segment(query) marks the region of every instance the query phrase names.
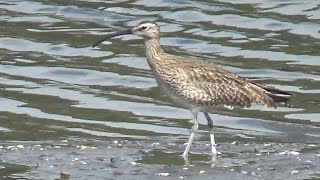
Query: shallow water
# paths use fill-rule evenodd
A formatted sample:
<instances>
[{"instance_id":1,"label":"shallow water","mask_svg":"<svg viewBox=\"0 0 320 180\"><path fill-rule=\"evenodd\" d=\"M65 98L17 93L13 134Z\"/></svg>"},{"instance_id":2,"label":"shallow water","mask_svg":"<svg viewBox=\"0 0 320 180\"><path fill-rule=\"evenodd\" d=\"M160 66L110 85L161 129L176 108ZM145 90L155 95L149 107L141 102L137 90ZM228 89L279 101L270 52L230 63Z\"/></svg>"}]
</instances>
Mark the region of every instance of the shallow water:
<instances>
[{"instance_id":1,"label":"shallow water","mask_svg":"<svg viewBox=\"0 0 320 180\"><path fill-rule=\"evenodd\" d=\"M49 179L60 178L60 171L71 173L70 179L163 179L206 179L214 177L218 179L301 179L320 178L320 42L320 3L314 0L296 1L273 1L269 0L249 1L170 1L166 0L114 1L29 1L8 0L0 2L0 20L1 24L0 53L0 179ZM290 108L281 107L273 111L259 106L248 109L217 109L210 115L214 119L217 148L221 153L213 166L211 162L208 129L204 115L199 115L200 129L192 149L188 166L181 155L189 135L191 113L171 103L160 91L145 60L143 42L141 38L131 35L114 38L95 48L90 47L102 35L120 29L132 27L142 20L154 20L161 26L163 48L169 53L200 58L218 64L231 71L261 84L286 90L293 94Z\"/></svg>"}]
</instances>

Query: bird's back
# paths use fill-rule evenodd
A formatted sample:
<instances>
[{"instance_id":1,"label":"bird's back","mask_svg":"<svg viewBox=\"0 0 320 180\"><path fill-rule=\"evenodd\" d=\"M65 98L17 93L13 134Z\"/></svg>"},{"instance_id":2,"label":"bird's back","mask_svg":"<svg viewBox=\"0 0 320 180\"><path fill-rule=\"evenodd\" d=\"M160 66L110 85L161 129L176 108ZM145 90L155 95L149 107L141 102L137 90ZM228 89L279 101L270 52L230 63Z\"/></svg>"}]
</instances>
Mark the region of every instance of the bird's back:
<instances>
[{"instance_id":1,"label":"bird's back","mask_svg":"<svg viewBox=\"0 0 320 180\"><path fill-rule=\"evenodd\" d=\"M207 109L216 106L232 106L249 107L253 103L259 103L267 105L267 106L276 108L276 101L286 101L289 99L279 96L273 95L273 93L256 84L252 83L245 78L236 75L214 64L199 60L171 55L163 52L161 56L161 60L157 62L154 68L154 72L158 83L171 98L179 104L188 107L188 104L194 107L201 107L201 109Z\"/></svg>"}]
</instances>

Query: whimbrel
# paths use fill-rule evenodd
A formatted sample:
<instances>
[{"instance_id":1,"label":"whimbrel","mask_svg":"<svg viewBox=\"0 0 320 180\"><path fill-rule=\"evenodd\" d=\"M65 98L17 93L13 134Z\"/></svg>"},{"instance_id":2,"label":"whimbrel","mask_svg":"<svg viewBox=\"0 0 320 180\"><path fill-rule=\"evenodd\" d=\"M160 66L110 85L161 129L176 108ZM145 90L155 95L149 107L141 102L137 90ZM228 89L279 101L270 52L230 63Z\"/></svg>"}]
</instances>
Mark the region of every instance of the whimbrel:
<instances>
[{"instance_id":1,"label":"whimbrel","mask_svg":"<svg viewBox=\"0 0 320 180\"><path fill-rule=\"evenodd\" d=\"M198 129L197 116L199 112L203 112L210 128L210 136L212 155L217 155L215 140L213 130L213 121L207 112L218 106L235 107L248 107L253 103L258 103L263 104L270 108L277 108L277 103L283 102L287 104L288 98L275 94L291 95L284 91L276 89L264 87L249 81L249 80L232 73L214 64L205 61L179 56L169 54L164 52L160 45L160 29L158 25L153 22L146 21L139 24L131 29L112 33L95 43L93 47L110 38L117 36L129 34L133 34L144 38L145 46L145 53L149 65L159 86L167 96L180 106L190 110L193 116L193 125L191 129L191 134L184 152L182 156L187 156L195 136L195 133Z\"/></svg>"}]
</instances>

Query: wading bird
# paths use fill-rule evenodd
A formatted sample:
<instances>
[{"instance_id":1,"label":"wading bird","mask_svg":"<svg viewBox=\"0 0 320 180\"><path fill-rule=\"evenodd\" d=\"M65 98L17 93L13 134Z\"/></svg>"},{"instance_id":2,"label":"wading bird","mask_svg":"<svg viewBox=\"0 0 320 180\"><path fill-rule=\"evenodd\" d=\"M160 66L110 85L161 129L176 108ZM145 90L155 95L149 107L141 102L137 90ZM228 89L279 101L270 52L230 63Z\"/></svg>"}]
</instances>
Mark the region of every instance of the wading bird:
<instances>
[{"instance_id":1,"label":"wading bird","mask_svg":"<svg viewBox=\"0 0 320 180\"><path fill-rule=\"evenodd\" d=\"M210 128L210 136L212 155L217 155L215 139L213 131L213 121L207 112L219 106L232 107L250 107L252 103L256 103L263 104L270 108L277 108L277 103L283 102L287 104L288 98L275 94L290 95L288 92L276 89L263 87L244 78L230 72L214 64L197 59L173 55L164 52L160 45L160 28L155 22L146 21L139 24L131 29L112 33L95 43L93 47L110 38L117 36L129 34L133 34L144 38L146 58L160 89L176 103L182 107L190 110L193 116L193 125L191 129L191 134L184 152L183 157L187 156L195 136L195 133L198 129L197 116L199 112L203 112Z\"/></svg>"}]
</instances>

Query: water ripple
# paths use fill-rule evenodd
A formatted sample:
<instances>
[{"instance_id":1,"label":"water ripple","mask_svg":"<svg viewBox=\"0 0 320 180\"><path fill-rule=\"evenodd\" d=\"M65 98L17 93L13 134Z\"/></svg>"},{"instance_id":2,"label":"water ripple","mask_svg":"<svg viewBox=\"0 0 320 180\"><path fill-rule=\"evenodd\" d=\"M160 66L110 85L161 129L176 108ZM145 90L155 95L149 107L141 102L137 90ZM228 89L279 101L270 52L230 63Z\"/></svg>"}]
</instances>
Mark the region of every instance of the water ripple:
<instances>
[{"instance_id":1,"label":"water ripple","mask_svg":"<svg viewBox=\"0 0 320 180\"><path fill-rule=\"evenodd\" d=\"M14 38L2 37L4 38L0 38L0 48L7 49L13 51L31 51L43 53L50 55L63 56L70 56L68 57L77 56L84 56L97 57L101 57L108 56L112 54L112 52L104 51L105 52L95 50L90 47L80 48L76 48L70 47L67 45L62 44L58 45L54 45L49 43L42 43L34 42L29 40Z\"/></svg>"},{"instance_id":2,"label":"water ripple","mask_svg":"<svg viewBox=\"0 0 320 180\"><path fill-rule=\"evenodd\" d=\"M143 88L148 88L156 86L155 80L151 78L142 77L134 76L120 76L119 74L108 72L102 72L91 70L80 69L76 69L60 67L41 67L37 66L27 67L23 67L7 65L0 65L0 72L12 75L32 78L39 79L44 79L61 82L69 84L88 85L116 86L122 85L123 86Z\"/></svg>"},{"instance_id":3,"label":"water ripple","mask_svg":"<svg viewBox=\"0 0 320 180\"><path fill-rule=\"evenodd\" d=\"M320 142L319 125L320 64L319 57L320 20L319 2L314 0L288 0L284 1L268 0L244 0L240 1L228 0L209 1L173 0L125 0L115 1L89 0L71 1L0 0L0 21L3 25L1 29L3 36L0 37L0 138L0 170L7 174L1 178L13 178L28 179L36 177L54 179L58 177L57 171L51 169L57 164L63 170L73 166L72 178L88 177L92 179L119 176L125 169L129 169L124 178L145 179L155 179L154 173L170 171L169 180L184 177L191 179L240 179L309 179L316 178L320 164L317 160ZM157 21L162 33L161 43L166 52L177 55L195 57L218 64L230 71L253 80L258 83L289 91L292 95L290 99L291 108L283 107L272 109L256 105L243 110L236 108L232 110L216 108L210 116L214 119L214 130L218 145L218 150L222 152L222 156L214 168L207 167L209 150L207 121L203 113L199 113L199 129L190 159L193 166L182 170L183 160L179 156L190 133L188 129L192 126L191 114L188 110L175 106L160 91L146 61L142 38L132 35L123 36L105 41L100 47L92 48L92 43L104 35L119 29L131 28L143 20ZM99 142L108 147L116 141L122 143L114 144L115 148L99 150ZM284 151L299 151L299 156L281 155ZM91 145L97 149L78 149L76 144ZM29 148L12 150L10 146L17 147L17 143L26 144ZM37 157L43 165L35 167L31 166ZM84 164L79 161L71 161L73 157L79 157ZM202 167L205 172L200 175L198 167ZM20 164L29 164L28 168L21 168ZM119 150L130 154L123 157ZM142 163L133 166L132 161ZM278 162L276 168L271 162ZM103 158L97 157L96 151ZM163 165L170 164L170 169ZM52 162L53 157L58 161Z\"/></svg>"},{"instance_id":4,"label":"water ripple","mask_svg":"<svg viewBox=\"0 0 320 180\"><path fill-rule=\"evenodd\" d=\"M314 66L320 66L319 56L302 55L298 55L288 54L284 52L269 51L263 50L251 50L243 49L239 47L235 47L225 46L217 44L211 44L205 41L198 40L186 38L172 38L166 37L161 40L163 45L172 46L177 46L185 50L193 52L212 53L227 57L234 57L241 56L248 59L254 59L259 58L274 61L291 61L292 64L300 64Z\"/></svg>"}]
</instances>

